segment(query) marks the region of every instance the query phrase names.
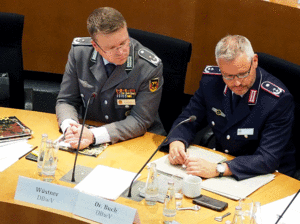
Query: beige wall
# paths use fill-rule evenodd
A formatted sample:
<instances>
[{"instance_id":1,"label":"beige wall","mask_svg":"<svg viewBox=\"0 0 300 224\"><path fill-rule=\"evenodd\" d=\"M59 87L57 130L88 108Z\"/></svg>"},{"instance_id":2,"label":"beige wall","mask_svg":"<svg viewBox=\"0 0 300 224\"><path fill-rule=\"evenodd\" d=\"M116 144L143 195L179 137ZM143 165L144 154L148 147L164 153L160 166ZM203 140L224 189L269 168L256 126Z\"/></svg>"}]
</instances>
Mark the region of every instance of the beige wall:
<instances>
[{"instance_id":1,"label":"beige wall","mask_svg":"<svg viewBox=\"0 0 300 224\"><path fill-rule=\"evenodd\" d=\"M214 47L218 40L227 34L239 34L247 36L253 44L254 50L269 53L295 63L300 64L298 53L300 45L299 37L300 33L299 25L300 17L299 9L257 0L131 0L124 1L120 0L104 0L100 1L90 0L50 0L41 1L31 0L1 0L0 11L17 13L25 15L25 19L23 43L24 69L29 70L57 73L63 73L72 39L77 36L87 36L86 19L92 10L98 7L109 6L116 8L124 15L130 27L158 33L185 40L193 44L192 56L186 80L185 92L191 94L195 92L201 77L201 73L206 64L215 64L214 57Z\"/></svg>"}]
</instances>

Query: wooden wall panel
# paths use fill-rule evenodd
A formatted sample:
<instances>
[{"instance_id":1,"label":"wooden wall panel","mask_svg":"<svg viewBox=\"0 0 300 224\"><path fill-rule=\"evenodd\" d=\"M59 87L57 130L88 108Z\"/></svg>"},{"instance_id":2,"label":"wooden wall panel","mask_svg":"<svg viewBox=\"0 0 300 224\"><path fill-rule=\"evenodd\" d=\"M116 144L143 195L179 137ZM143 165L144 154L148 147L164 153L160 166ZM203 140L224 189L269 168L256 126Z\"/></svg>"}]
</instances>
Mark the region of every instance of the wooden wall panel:
<instances>
[{"instance_id":1,"label":"wooden wall panel","mask_svg":"<svg viewBox=\"0 0 300 224\"><path fill-rule=\"evenodd\" d=\"M300 19L300 13L299 9L263 1L253 0L202 0L197 2L196 8L195 23L193 46L192 71L194 75L190 76L193 80L186 80L186 92L193 93L199 86L197 82L201 79L201 73L207 64L211 64L216 65L214 54L215 46L220 39L228 34L237 34L246 36L251 42L255 51L268 53L300 65L300 59L299 55L300 43L299 39L300 35L299 23Z\"/></svg>"},{"instance_id":2,"label":"wooden wall panel","mask_svg":"<svg viewBox=\"0 0 300 224\"><path fill-rule=\"evenodd\" d=\"M116 8L123 14L127 21L129 27L145 30L175 37L188 41L192 40L194 15L193 11L195 10L194 1L180 0L166 0L162 1L144 0L143 1L137 0L124 1L118 0L104 0L100 1L88 0L83 1L77 0L54 0L50 1L18 0L14 1L8 0L2 0L0 10L4 12L12 12L25 15L24 38L23 42L24 62L24 68L27 70L42 71L56 73L63 73L68 54L73 38L79 36L88 36L86 25L86 20L89 14L96 8L104 6L108 6Z\"/></svg>"},{"instance_id":3,"label":"wooden wall panel","mask_svg":"<svg viewBox=\"0 0 300 224\"><path fill-rule=\"evenodd\" d=\"M4 12L13 12L25 15L25 20L23 44L24 62L24 69L29 70L56 73L63 73L72 39L77 36L87 36L86 20L91 11L98 7L109 6L116 8L124 15L130 27L166 35L192 42L192 56L186 80L185 92L191 94L197 90L202 71L207 64L215 64L214 55L214 48L219 39L228 34L239 34L247 36L252 43L255 51L260 51L275 55L295 63L300 64L298 51L300 46L299 36L300 32L299 26L300 16L299 9L259 0L141 0L103 0L99 1L89 0L82 1L78 0L47 0L43 1L29 0L1 0L0 10Z\"/></svg>"}]
</instances>

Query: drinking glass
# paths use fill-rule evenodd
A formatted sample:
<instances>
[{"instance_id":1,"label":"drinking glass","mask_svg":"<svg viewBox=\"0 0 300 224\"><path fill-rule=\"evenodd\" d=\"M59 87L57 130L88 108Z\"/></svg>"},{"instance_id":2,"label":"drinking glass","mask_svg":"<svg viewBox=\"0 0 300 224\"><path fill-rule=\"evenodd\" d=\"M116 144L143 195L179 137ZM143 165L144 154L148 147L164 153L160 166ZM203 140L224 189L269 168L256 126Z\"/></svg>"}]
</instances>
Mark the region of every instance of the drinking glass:
<instances>
[{"instance_id":1,"label":"drinking glass","mask_svg":"<svg viewBox=\"0 0 300 224\"><path fill-rule=\"evenodd\" d=\"M242 214L243 224L250 224L252 219L254 203L252 199L247 197L239 200L239 205L241 208Z\"/></svg>"}]
</instances>

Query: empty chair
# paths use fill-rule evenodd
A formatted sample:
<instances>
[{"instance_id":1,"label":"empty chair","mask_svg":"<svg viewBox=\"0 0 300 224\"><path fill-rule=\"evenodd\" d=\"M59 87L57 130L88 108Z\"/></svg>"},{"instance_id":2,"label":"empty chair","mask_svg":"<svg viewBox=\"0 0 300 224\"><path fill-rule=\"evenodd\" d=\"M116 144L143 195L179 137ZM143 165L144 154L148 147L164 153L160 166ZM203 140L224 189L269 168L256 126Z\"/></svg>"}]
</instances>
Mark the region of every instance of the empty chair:
<instances>
[{"instance_id":1,"label":"empty chair","mask_svg":"<svg viewBox=\"0 0 300 224\"><path fill-rule=\"evenodd\" d=\"M23 68L22 45L22 40L24 20L24 16L19 14L11 13L6 13L0 12L0 33L1 31L0 40L0 106L24 109L24 91Z\"/></svg>"}]
</instances>

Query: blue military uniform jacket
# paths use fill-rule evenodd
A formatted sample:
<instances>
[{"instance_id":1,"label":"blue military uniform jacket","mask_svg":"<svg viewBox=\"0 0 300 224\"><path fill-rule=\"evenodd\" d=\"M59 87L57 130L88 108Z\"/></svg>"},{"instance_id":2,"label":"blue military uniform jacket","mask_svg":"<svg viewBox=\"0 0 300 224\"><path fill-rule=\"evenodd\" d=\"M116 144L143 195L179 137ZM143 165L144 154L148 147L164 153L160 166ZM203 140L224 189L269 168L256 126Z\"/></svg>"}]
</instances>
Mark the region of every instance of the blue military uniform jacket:
<instances>
[{"instance_id":1,"label":"blue military uniform jacket","mask_svg":"<svg viewBox=\"0 0 300 224\"><path fill-rule=\"evenodd\" d=\"M66 119L70 118L78 122L78 115L80 107L85 107L92 93L95 92L97 95L90 106L87 113L87 119L104 122L112 143L136 137L143 134L147 131L151 131L158 134L165 134L164 129L158 114L158 110L161 98L163 81L162 71L163 65L160 59L152 52L143 46L137 41L131 38L130 53L126 64L117 66L109 77L106 73L102 56L93 48L90 36L83 38L75 38L72 44L67 63L56 106L56 112L59 124Z\"/></svg>"},{"instance_id":2,"label":"blue military uniform jacket","mask_svg":"<svg viewBox=\"0 0 300 224\"><path fill-rule=\"evenodd\" d=\"M258 66L256 72L256 79L251 89L242 98L233 113L231 105L232 92L223 81L219 68L215 66L206 66L199 88L191 99L190 102L184 111L175 122L174 125L194 114L197 118L196 122L183 124L170 136L169 143L175 140L181 140L188 146L193 140L197 131L201 128L205 119L213 130L216 137L217 145L216 150L224 152L237 157L227 163L235 178L239 180L251 177L260 174L272 173L276 170L288 175L293 175L295 168L295 149L290 140L292 127L294 118L294 104L292 96L282 82Z\"/></svg>"}]
</instances>

